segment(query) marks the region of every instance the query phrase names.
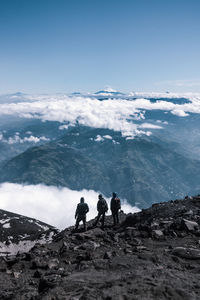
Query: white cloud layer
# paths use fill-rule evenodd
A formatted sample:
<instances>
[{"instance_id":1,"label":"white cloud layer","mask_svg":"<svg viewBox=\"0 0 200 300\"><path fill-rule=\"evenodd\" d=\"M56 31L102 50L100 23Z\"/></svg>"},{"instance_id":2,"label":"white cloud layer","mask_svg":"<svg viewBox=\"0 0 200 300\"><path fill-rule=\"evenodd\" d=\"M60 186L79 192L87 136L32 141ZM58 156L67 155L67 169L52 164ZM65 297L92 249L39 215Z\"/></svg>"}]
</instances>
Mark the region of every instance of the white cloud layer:
<instances>
[{"instance_id":1,"label":"white cloud layer","mask_svg":"<svg viewBox=\"0 0 200 300\"><path fill-rule=\"evenodd\" d=\"M163 94L153 93L131 93L133 94L125 95L123 99L110 99L102 101L95 98L91 95L85 96L81 96L53 95L54 96L46 95L33 96L27 95L20 102L0 104L0 115L18 115L19 117L30 118L37 118L46 121L58 121L63 123L58 129L66 129L70 126L74 126L77 122L81 125L97 128L105 128L121 132L123 136L128 136L133 137L137 135L147 134L146 129L150 128L154 130L162 128L146 122L143 124L138 125L136 121L145 119L145 110L160 110L171 113L180 117L185 117L190 113L200 113L200 95L196 94L174 94L167 93ZM184 97L190 100L191 102L183 104L177 104L167 101L161 101L151 102L149 98L157 98L161 97L168 98L182 98ZM138 99L133 100L130 98L134 96Z\"/></svg>"},{"instance_id":2,"label":"white cloud layer","mask_svg":"<svg viewBox=\"0 0 200 300\"><path fill-rule=\"evenodd\" d=\"M25 185L9 183L4 183L0 185L0 208L6 210L34 218L61 229L63 229L75 223L75 218L74 218L76 207L80 200L80 197L84 197L89 206L90 211L87 216L87 220L94 218L97 214L96 205L98 198L98 193L94 191L90 190L75 191L67 188L59 188L51 186L39 185ZM132 207L124 201L123 202L122 208L126 213L139 211L138 207ZM107 199L108 203L111 200Z\"/></svg>"}]
</instances>

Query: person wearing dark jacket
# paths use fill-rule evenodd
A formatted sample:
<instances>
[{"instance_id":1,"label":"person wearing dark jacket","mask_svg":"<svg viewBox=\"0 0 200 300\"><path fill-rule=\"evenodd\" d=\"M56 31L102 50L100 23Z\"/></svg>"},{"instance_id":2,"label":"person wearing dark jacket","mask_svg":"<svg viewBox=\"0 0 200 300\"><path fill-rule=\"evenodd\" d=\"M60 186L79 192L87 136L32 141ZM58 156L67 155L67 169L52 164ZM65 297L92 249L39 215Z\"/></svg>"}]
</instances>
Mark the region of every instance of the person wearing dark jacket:
<instances>
[{"instance_id":1,"label":"person wearing dark jacket","mask_svg":"<svg viewBox=\"0 0 200 300\"><path fill-rule=\"evenodd\" d=\"M84 231L86 231L86 215L89 211L89 207L88 207L87 203L84 202L84 197L82 197L80 198L80 202L77 206L75 214L76 223L75 228L77 230L79 226L80 221L82 221L84 226Z\"/></svg>"},{"instance_id":2,"label":"person wearing dark jacket","mask_svg":"<svg viewBox=\"0 0 200 300\"><path fill-rule=\"evenodd\" d=\"M113 222L114 226L119 223L119 215L118 215L120 208L121 210L121 205L120 200L117 196L117 194L113 192L112 198L110 203L110 207L112 214L113 218Z\"/></svg>"},{"instance_id":3,"label":"person wearing dark jacket","mask_svg":"<svg viewBox=\"0 0 200 300\"><path fill-rule=\"evenodd\" d=\"M101 223L102 223L101 227L104 227L105 215L105 214L108 210L108 206L106 200L102 197L101 193L98 197L99 199L97 203L97 209L98 213L97 218L93 226L96 226L100 218L101 218Z\"/></svg>"}]
</instances>

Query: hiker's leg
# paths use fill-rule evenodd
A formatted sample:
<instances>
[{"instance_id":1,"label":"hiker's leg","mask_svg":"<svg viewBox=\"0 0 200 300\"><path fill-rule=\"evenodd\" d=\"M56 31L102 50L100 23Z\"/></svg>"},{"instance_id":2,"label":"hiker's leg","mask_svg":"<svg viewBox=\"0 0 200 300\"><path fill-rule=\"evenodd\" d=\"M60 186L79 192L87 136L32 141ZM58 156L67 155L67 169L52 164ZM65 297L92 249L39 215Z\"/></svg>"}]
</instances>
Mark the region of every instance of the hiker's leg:
<instances>
[{"instance_id":1,"label":"hiker's leg","mask_svg":"<svg viewBox=\"0 0 200 300\"><path fill-rule=\"evenodd\" d=\"M96 226L100 218L101 214L99 212L96 220L94 223L94 226Z\"/></svg>"},{"instance_id":2,"label":"hiker's leg","mask_svg":"<svg viewBox=\"0 0 200 300\"><path fill-rule=\"evenodd\" d=\"M105 213L106 212L102 213L102 220L101 218L102 228L104 225L105 217Z\"/></svg>"},{"instance_id":3,"label":"hiker's leg","mask_svg":"<svg viewBox=\"0 0 200 300\"><path fill-rule=\"evenodd\" d=\"M116 223L119 224L119 216L118 212L120 211L117 211L116 214Z\"/></svg>"},{"instance_id":4,"label":"hiker's leg","mask_svg":"<svg viewBox=\"0 0 200 300\"><path fill-rule=\"evenodd\" d=\"M87 216L83 217L82 221L83 220L84 231L88 230L87 229L86 224L86 217Z\"/></svg>"}]
</instances>

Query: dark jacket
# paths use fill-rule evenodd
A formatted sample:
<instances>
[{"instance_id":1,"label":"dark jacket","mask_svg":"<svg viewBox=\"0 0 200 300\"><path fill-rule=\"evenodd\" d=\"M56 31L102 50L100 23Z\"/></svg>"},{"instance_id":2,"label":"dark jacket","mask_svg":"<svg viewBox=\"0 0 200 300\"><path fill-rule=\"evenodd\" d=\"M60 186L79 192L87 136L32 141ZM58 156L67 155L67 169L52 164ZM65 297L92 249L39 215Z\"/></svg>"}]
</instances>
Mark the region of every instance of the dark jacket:
<instances>
[{"instance_id":1,"label":"dark jacket","mask_svg":"<svg viewBox=\"0 0 200 300\"><path fill-rule=\"evenodd\" d=\"M77 215L82 216L86 215L89 210L89 208L87 204L88 203L79 203L77 206L76 212L75 214L75 218Z\"/></svg>"},{"instance_id":2,"label":"dark jacket","mask_svg":"<svg viewBox=\"0 0 200 300\"><path fill-rule=\"evenodd\" d=\"M111 199L110 208L112 212L117 212L120 208L121 210L121 206L120 199L118 197L113 198Z\"/></svg>"},{"instance_id":3,"label":"dark jacket","mask_svg":"<svg viewBox=\"0 0 200 300\"><path fill-rule=\"evenodd\" d=\"M98 200L97 205L97 211L100 213L104 213L108 211L108 206L106 200L103 198L102 198Z\"/></svg>"}]
</instances>

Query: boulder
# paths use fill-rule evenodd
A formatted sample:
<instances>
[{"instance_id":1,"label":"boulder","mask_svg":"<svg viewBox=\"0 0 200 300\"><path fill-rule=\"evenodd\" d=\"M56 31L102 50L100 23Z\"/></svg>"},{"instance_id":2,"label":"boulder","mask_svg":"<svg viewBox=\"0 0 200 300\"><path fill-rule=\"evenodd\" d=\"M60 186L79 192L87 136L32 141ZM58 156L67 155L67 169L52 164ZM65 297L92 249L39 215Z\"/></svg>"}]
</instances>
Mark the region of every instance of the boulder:
<instances>
[{"instance_id":1,"label":"boulder","mask_svg":"<svg viewBox=\"0 0 200 300\"><path fill-rule=\"evenodd\" d=\"M196 223L196 222L185 219L182 219L181 226L182 224L182 229L189 231L194 231L198 229L199 227L198 223Z\"/></svg>"}]
</instances>

